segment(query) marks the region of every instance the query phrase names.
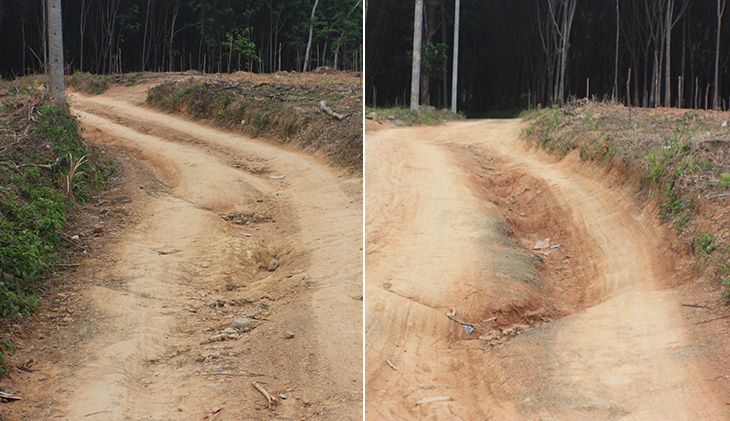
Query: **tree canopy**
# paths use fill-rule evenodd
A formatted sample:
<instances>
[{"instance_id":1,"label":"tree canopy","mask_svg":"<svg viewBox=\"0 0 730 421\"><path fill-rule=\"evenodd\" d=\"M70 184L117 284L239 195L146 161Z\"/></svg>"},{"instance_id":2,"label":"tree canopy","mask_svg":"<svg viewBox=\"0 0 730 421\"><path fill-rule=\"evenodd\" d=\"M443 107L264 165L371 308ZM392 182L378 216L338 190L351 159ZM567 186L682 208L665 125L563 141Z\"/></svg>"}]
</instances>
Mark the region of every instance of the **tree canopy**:
<instances>
[{"instance_id":1,"label":"tree canopy","mask_svg":"<svg viewBox=\"0 0 730 421\"><path fill-rule=\"evenodd\" d=\"M256 72L301 71L304 63L304 51L307 44L313 0L62 0L64 43L67 72L84 71L103 73L138 71L176 71L197 70L207 72L247 70ZM362 2L357 0L326 0L317 7L315 15L311 59L311 67L328 66L346 70L361 70L362 38ZM45 53L43 0L0 0L0 53L4 58L0 66L3 76L8 77L44 71Z\"/></svg>"},{"instance_id":2,"label":"tree canopy","mask_svg":"<svg viewBox=\"0 0 730 421\"><path fill-rule=\"evenodd\" d=\"M626 101L626 82L631 68L630 94L632 105L730 108L730 55L723 53L730 45L729 13L721 14L721 25L718 71L718 102L714 103L714 72L719 8L716 0L699 1L677 0L462 0L461 7L458 107L473 115L497 109L527 108L528 104L546 106L561 102L561 69L564 73L563 99L589 95ZM410 59L412 52L414 1L370 0L366 18L366 102L372 105L375 99L378 106L406 104L410 93ZM425 0L421 86L421 102L447 108L451 94L450 79L455 0ZM561 53L565 47L566 61L563 68ZM569 35L564 45L563 32ZM424 85L424 73L428 75Z\"/></svg>"}]
</instances>

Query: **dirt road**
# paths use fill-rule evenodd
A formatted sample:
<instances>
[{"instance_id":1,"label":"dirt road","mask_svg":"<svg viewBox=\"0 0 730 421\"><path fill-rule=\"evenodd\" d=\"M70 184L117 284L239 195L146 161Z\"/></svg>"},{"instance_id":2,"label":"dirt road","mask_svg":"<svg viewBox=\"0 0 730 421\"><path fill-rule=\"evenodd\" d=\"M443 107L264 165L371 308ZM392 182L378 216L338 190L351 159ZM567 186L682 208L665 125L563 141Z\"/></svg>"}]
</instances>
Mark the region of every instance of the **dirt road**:
<instances>
[{"instance_id":1,"label":"dirt road","mask_svg":"<svg viewBox=\"0 0 730 421\"><path fill-rule=\"evenodd\" d=\"M86 129L88 141L123 151L147 171L120 174L134 224L114 239L106 254L84 261L78 276L87 278L90 288L82 294L83 314L75 313L75 322L46 341L60 344L57 361L39 361L43 373L29 379L25 395L34 406L23 415L37 419L55 417L67 419L201 419L213 406L224 408L214 419L310 418L339 420L362 418L362 233L362 180L341 174L306 154L217 130L187 120L141 107L144 87L116 88L97 98L74 93L70 101ZM255 381L278 400L272 406L251 383Z\"/></svg>"},{"instance_id":2,"label":"dirt road","mask_svg":"<svg viewBox=\"0 0 730 421\"><path fill-rule=\"evenodd\" d=\"M435 128L400 128L368 132L366 144L366 419L553 419L727 419L726 393L706 365L674 290L674 255L667 243L666 229L657 222L652 206L635 203L630 186L613 184L605 172L585 165L573 154L559 162L525 146L518 139L524 123L514 120L455 123ZM532 245L548 233L558 248L532 252ZM445 315L453 309L457 320L470 324L473 332Z\"/></svg>"}]
</instances>

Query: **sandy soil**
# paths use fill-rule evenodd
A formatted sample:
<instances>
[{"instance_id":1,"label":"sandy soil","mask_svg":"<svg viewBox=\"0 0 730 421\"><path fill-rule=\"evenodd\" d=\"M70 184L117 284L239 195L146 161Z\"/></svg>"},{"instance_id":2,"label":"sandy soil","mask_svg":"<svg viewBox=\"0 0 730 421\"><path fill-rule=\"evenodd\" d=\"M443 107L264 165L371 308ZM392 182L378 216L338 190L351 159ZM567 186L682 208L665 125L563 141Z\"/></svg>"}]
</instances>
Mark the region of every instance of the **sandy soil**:
<instances>
[{"instance_id":1,"label":"sandy soil","mask_svg":"<svg viewBox=\"0 0 730 421\"><path fill-rule=\"evenodd\" d=\"M385 128L367 133L366 147L366 419L728 419L727 385L717 379L712 363L722 351L705 338L697 340L698 332L681 303L688 298L687 291L677 286L688 276L666 228L657 221L655 204L636 202L634 186L617 182L603 170L587 166L574 153L559 162L525 146L518 138L525 123L513 120L456 123L434 128ZM536 251L530 249L547 236L559 248ZM474 332L446 316L453 309L457 320L470 324Z\"/></svg>"},{"instance_id":2,"label":"sandy soil","mask_svg":"<svg viewBox=\"0 0 730 421\"><path fill-rule=\"evenodd\" d=\"M67 325L24 345L23 355L35 358L34 372L14 375L13 388L24 393L25 400L16 404L8 419L201 419L214 407L224 408L213 419L361 419L362 410L362 183L308 155L260 141L255 141L142 107L145 85L131 88L113 88L101 97L72 94L70 104L80 115L88 141L125 154L134 164L121 165L125 213L133 217L127 228L109 238L105 251L83 261L75 276L85 286L70 294L74 305ZM255 381L278 400L272 406L251 383Z\"/></svg>"}]
</instances>

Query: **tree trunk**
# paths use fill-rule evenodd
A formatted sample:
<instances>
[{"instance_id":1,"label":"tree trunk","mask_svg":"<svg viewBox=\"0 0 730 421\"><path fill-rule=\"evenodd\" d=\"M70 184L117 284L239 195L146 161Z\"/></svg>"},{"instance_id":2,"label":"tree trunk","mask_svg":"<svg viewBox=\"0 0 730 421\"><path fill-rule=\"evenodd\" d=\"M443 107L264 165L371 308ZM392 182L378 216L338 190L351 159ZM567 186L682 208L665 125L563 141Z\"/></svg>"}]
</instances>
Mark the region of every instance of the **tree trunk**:
<instances>
[{"instance_id":1,"label":"tree trunk","mask_svg":"<svg viewBox=\"0 0 730 421\"><path fill-rule=\"evenodd\" d=\"M457 87L458 83L458 68L459 46L460 6L460 0L455 0L455 19L454 30L453 53L452 76L452 87L451 109L452 113L456 114L457 110L458 92Z\"/></svg>"},{"instance_id":2,"label":"tree trunk","mask_svg":"<svg viewBox=\"0 0 730 421\"><path fill-rule=\"evenodd\" d=\"M147 44L148 42L148 36L149 18L151 3L152 0L147 0L147 6L144 25L144 30L142 50L141 71L146 71L147 67L148 55L149 49Z\"/></svg>"},{"instance_id":3,"label":"tree trunk","mask_svg":"<svg viewBox=\"0 0 730 421\"><path fill-rule=\"evenodd\" d=\"M337 42L336 44L334 62L334 69L337 70L338 66L339 51L341 46L341 42L346 34L346 23L349 19L351 15L357 8L360 4L362 0L358 0L357 2L349 12L343 21L343 27Z\"/></svg>"},{"instance_id":4,"label":"tree trunk","mask_svg":"<svg viewBox=\"0 0 730 421\"><path fill-rule=\"evenodd\" d=\"M679 95L678 102L678 107L682 108L684 104L684 96L686 76L686 60L687 28L687 19L684 19L683 25L682 38L682 57L680 75L682 82L682 88L678 94Z\"/></svg>"},{"instance_id":5,"label":"tree trunk","mask_svg":"<svg viewBox=\"0 0 730 421\"><path fill-rule=\"evenodd\" d=\"M310 55L313 33L313 29L316 9L318 4L319 0L315 0L312 10L310 19L310 23L308 40L307 47L305 53L305 59L303 71L305 74L309 69L310 59Z\"/></svg>"},{"instance_id":6,"label":"tree trunk","mask_svg":"<svg viewBox=\"0 0 730 421\"><path fill-rule=\"evenodd\" d=\"M561 52L561 65L560 74L559 97L560 105L564 104L565 86L565 79L569 46L569 40L572 24L572 22L575 12L577 0L566 0L563 19L563 32Z\"/></svg>"},{"instance_id":7,"label":"tree trunk","mask_svg":"<svg viewBox=\"0 0 730 421\"><path fill-rule=\"evenodd\" d=\"M666 33L665 38L665 63L664 98L664 107L671 107L671 46L672 18L674 7L674 0L668 0L665 22L665 29Z\"/></svg>"},{"instance_id":8,"label":"tree trunk","mask_svg":"<svg viewBox=\"0 0 730 421\"><path fill-rule=\"evenodd\" d=\"M61 4L61 0L47 0L48 31L47 35L49 47L49 88L55 102L65 108L64 62L63 53L62 21Z\"/></svg>"},{"instance_id":9,"label":"tree trunk","mask_svg":"<svg viewBox=\"0 0 730 421\"><path fill-rule=\"evenodd\" d=\"M719 73L720 47L721 26L726 0L717 0L717 25L716 38L715 53L714 72L713 95L713 106L715 110L719 109L719 81L718 77Z\"/></svg>"},{"instance_id":10,"label":"tree trunk","mask_svg":"<svg viewBox=\"0 0 730 421\"><path fill-rule=\"evenodd\" d=\"M619 0L616 0L616 25L615 48L614 73L614 80L612 98L615 99L618 95L618 70L619 48L620 19L619 6Z\"/></svg>"},{"instance_id":11,"label":"tree trunk","mask_svg":"<svg viewBox=\"0 0 730 421\"><path fill-rule=\"evenodd\" d=\"M169 54L168 67L170 72L174 71L173 70L173 44L175 32L175 25L179 10L179 6L175 5L173 9L171 28L170 32L169 47Z\"/></svg>"},{"instance_id":12,"label":"tree trunk","mask_svg":"<svg viewBox=\"0 0 730 421\"><path fill-rule=\"evenodd\" d=\"M411 81L410 110L413 111L417 111L419 107L419 92L420 84L421 62L422 24L423 26L423 0L416 0L415 4L414 25L413 50L412 72Z\"/></svg>"},{"instance_id":13,"label":"tree trunk","mask_svg":"<svg viewBox=\"0 0 730 421\"><path fill-rule=\"evenodd\" d=\"M43 65L45 74L48 75L49 58L48 53L48 39L47 35L49 30L48 27L47 4L47 0L43 0L42 14L43 24L43 29L42 33L44 34L42 38L43 42L42 42L44 58Z\"/></svg>"},{"instance_id":14,"label":"tree trunk","mask_svg":"<svg viewBox=\"0 0 730 421\"><path fill-rule=\"evenodd\" d=\"M83 62L84 54L83 56L84 48L84 35L85 29L84 12L85 0L81 0L81 14L79 27L80 33L80 58L79 71L83 73Z\"/></svg>"}]
</instances>

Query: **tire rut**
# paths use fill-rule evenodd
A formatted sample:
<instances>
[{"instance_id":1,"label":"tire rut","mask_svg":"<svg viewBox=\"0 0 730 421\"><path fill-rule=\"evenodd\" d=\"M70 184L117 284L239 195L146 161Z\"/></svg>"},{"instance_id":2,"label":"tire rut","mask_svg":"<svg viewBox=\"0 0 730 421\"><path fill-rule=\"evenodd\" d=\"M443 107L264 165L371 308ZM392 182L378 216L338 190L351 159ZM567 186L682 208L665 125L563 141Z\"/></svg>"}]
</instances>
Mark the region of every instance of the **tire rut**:
<instances>
[{"instance_id":1,"label":"tire rut","mask_svg":"<svg viewBox=\"0 0 730 421\"><path fill-rule=\"evenodd\" d=\"M47 402L66 401L66 405L53 405L50 413L72 419L192 419L218 404L226 409L217 417L226 419L318 416L324 419L359 419L361 412L361 302L358 298L362 279L360 223L362 202L358 200L357 179L349 180L303 154L260 143L108 98L74 95L71 101L89 132L89 141L114 145L148 166L166 187L131 204L140 222L125 231L113 248L114 264L91 263L88 275L96 279L85 295L99 318L89 330L97 333L83 338L77 345L85 356L71 371L53 379L54 389ZM222 217L254 211L274 217L272 222L227 221ZM250 385L253 378L281 399L277 407L268 411L263 397ZM252 330L230 330L232 320L245 316L255 320ZM263 163L284 176L274 178L244 168L249 165L260 168ZM277 259L280 267L267 271L271 259ZM179 141L183 132L195 141Z\"/></svg>"}]
</instances>

